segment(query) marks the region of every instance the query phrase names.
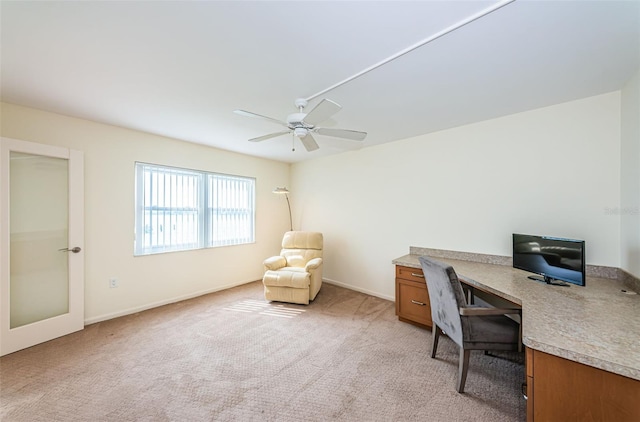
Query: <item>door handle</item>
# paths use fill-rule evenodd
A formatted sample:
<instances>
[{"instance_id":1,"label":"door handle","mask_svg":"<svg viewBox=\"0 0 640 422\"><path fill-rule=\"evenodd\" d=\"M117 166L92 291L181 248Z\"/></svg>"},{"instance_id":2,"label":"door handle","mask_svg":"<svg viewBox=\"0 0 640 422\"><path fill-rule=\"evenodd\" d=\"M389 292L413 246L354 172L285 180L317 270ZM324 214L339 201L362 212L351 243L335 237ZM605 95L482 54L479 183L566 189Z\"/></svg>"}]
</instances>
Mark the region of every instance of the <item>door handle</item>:
<instances>
[{"instance_id":1,"label":"door handle","mask_svg":"<svg viewBox=\"0 0 640 422\"><path fill-rule=\"evenodd\" d=\"M58 250L58 251L67 252L79 253L81 250L81 248L76 246L76 247L69 249L71 248L63 248Z\"/></svg>"}]
</instances>

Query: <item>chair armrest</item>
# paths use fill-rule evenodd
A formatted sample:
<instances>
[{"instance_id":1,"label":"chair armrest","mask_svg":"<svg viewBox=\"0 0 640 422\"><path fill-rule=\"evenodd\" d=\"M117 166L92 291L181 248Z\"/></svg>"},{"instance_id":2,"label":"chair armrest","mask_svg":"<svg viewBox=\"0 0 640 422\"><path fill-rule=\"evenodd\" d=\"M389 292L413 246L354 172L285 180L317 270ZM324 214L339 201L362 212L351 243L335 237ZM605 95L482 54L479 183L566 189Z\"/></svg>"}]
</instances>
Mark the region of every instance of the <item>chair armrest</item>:
<instances>
[{"instance_id":1,"label":"chair armrest","mask_svg":"<svg viewBox=\"0 0 640 422\"><path fill-rule=\"evenodd\" d=\"M494 315L517 314L521 314L521 308L497 308L475 307L467 307L465 308L459 308L459 314L462 316L481 316Z\"/></svg>"},{"instance_id":2,"label":"chair armrest","mask_svg":"<svg viewBox=\"0 0 640 422\"><path fill-rule=\"evenodd\" d=\"M312 258L314 259L309 260L305 266L305 270L307 271L315 269L321 266L323 262L322 258Z\"/></svg>"},{"instance_id":3,"label":"chair armrest","mask_svg":"<svg viewBox=\"0 0 640 422\"><path fill-rule=\"evenodd\" d=\"M286 260L284 257L280 256L272 256L274 257L267 258L263 263L266 269L271 270L277 270L286 266Z\"/></svg>"}]
</instances>

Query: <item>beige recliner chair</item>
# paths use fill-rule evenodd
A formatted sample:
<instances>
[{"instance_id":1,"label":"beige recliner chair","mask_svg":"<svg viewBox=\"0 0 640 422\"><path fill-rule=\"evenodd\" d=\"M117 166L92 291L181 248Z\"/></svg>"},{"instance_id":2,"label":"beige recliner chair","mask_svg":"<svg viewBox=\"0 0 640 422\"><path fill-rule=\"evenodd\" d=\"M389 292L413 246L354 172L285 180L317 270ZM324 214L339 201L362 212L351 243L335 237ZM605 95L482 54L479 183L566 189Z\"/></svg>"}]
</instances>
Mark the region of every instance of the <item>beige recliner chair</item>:
<instances>
[{"instance_id":1,"label":"beige recliner chair","mask_svg":"<svg viewBox=\"0 0 640 422\"><path fill-rule=\"evenodd\" d=\"M265 271L263 279L265 300L276 301L301 304L307 304L315 298L321 287L322 282L323 246L323 233L314 232L290 231L285 233L282 243L282 249L279 256L270 257L264 261Z\"/></svg>"}]
</instances>

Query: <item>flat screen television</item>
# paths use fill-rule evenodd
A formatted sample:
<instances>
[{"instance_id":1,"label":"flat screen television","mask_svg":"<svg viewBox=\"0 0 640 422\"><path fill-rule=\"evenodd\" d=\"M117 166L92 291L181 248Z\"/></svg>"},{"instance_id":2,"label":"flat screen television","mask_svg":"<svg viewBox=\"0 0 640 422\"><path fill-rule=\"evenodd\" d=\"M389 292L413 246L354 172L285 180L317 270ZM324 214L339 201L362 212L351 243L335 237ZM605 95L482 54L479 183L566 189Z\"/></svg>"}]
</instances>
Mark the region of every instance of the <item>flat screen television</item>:
<instances>
[{"instance_id":1,"label":"flat screen television","mask_svg":"<svg viewBox=\"0 0 640 422\"><path fill-rule=\"evenodd\" d=\"M585 241L580 240L513 233L513 267L537 274L544 278L529 276L528 278L556 285L568 285L564 282L585 286Z\"/></svg>"}]
</instances>

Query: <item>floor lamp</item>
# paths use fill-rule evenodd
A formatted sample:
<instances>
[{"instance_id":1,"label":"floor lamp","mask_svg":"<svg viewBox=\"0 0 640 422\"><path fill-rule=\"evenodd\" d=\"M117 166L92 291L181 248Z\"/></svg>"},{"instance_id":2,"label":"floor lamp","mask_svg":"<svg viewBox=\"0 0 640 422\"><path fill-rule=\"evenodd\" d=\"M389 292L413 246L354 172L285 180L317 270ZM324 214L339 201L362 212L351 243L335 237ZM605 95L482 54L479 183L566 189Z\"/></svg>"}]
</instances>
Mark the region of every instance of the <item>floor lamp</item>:
<instances>
[{"instance_id":1,"label":"floor lamp","mask_svg":"<svg viewBox=\"0 0 640 422\"><path fill-rule=\"evenodd\" d=\"M292 218L290 202L288 196L289 190L285 187L276 187L272 192L276 194L284 194L287 201L289 213L290 221L290 230L293 231Z\"/></svg>"}]
</instances>

